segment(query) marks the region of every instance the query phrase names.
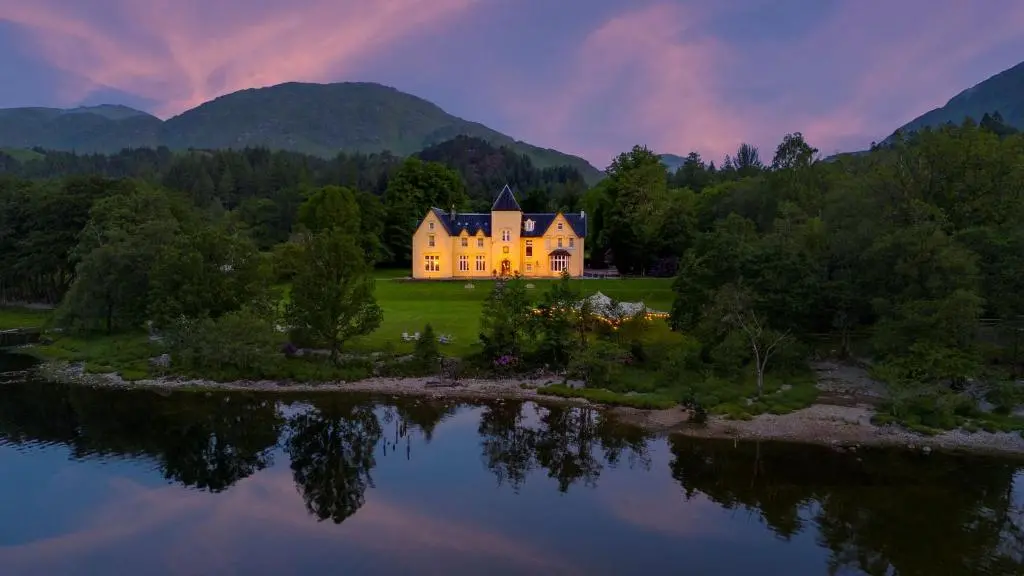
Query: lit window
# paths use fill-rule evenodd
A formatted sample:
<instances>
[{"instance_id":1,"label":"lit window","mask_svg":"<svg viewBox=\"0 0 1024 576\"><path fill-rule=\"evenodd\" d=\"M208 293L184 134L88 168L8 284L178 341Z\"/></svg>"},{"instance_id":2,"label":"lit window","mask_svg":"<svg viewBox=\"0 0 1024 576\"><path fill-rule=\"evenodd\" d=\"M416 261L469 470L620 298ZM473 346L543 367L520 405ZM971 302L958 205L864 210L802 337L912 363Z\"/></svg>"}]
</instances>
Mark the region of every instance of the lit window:
<instances>
[{"instance_id":1,"label":"lit window","mask_svg":"<svg viewBox=\"0 0 1024 576\"><path fill-rule=\"evenodd\" d=\"M481 255L477 255L475 262L475 270L479 272L486 271L486 261L485 256Z\"/></svg>"},{"instance_id":2,"label":"lit window","mask_svg":"<svg viewBox=\"0 0 1024 576\"><path fill-rule=\"evenodd\" d=\"M428 236L428 246L431 247L435 247L436 243L435 239L435 235L432 234Z\"/></svg>"},{"instance_id":3,"label":"lit window","mask_svg":"<svg viewBox=\"0 0 1024 576\"><path fill-rule=\"evenodd\" d=\"M569 256L565 254L556 254L551 256L550 257L550 268L552 272L561 272L567 270L569 261Z\"/></svg>"},{"instance_id":4,"label":"lit window","mask_svg":"<svg viewBox=\"0 0 1024 576\"><path fill-rule=\"evenodd\" d=\"M440 272L439 260L439 256L435 255L425 255L425 271L430 272Z\"/></svg>"},{"instance_id":5,"label":"lit window","mask_svg":"<svg viewBox=\"0 0 1024 576\"><path fill-rule=\"evenodd\" d=\"M469 271L469 267L468 256L464 255L459 256L459 271L464 272Z\"/></svg>"},{"instance_id":6,"label":"lit window","mask_svg":"<svg viewBox=\"0 0 1024 576\"><path fill-rule=\"evenodd\" d=\"M507 229L503 229L505 230L502 230L502 241L505 242L510 242L511 238L511 231Z\"/></svg>"},{"instance_id":7,"label":"lit window","mask_svg":"<svg viewBox=\"0 0 1024 576\"><path fill-rule=\"evenodd\" d=\"M484 246L484 238L480 237L478 238L477 239L477 247L479 248L483 248Z\"/></svg>"},{"instance_id":8,"label":"lit window","mask_svg":"<svg viewBox=\"0 0 1024 576\"><path fill-rule=\"evenodd\" d=\"M563 229L563 224L562 222L558 222L557 226L557 230L560 231L564 230Z\"/></svg>"},{"instance_id":9,"label":"lit window","mask_svg":"<svg viewBox=\"0 0 1024 576\"><path fill-rule=\"evenodd\" d=\"M461 238L461 246L464 247L468 247L468 237L465 237Z\"/></svg>"},{"instance_id":10,"label":"lit window","mask_svg":"<svg viewBox=\"0 0 1024 576\"><path fill-rule=\"evenodd\" d=\"M574 238L570 236L568 239L568 246L571 248L575 247L574 246Z\"/></svg>"},{"instance_id":11,"label":"lit window","mask_svg":"<svg viewBox=\"0 0 1024 576\"><path fill-rule=\"evenodd\" d=\"M533 255L533 243L532 241L528 241L526 242L525 253L526 257L532 257Z\"/></svg>"}]
</instances>

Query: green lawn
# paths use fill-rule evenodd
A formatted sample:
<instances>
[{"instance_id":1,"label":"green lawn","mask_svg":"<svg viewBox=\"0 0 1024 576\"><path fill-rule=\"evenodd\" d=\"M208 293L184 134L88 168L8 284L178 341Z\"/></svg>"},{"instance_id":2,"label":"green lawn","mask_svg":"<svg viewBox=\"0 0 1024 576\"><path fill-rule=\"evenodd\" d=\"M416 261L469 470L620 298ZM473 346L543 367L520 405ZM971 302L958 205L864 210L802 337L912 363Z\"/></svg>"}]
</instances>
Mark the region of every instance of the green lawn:
<instances>
[{"instance_id":1,"label":"green lawn","mask_svg":"<svg viewBox=\"0 0 1024 576\"><path fill-rule=\"evenodd\" d=\"M13 148L0 147L0 152L4 153L12 157L20 163L25 163L30 161L43 159L45 156L31 149Z\"/></svg>"},{"instance_id":2,"label":"green lawn","mask_svg":"<svg viewBox=\"0 0 1024 576\"><path fill-rule=\"evenodd\" d=\"M390 350L402 353L412 351L413 343L402 341L401 334L421 332L426 324L431 323L437 335L446 334L454 337L454 342L441 347L443 353L450 356L462 356L472 351L478 339L482 304L493 286L493 281L475 281L471 290L464 281L409 281L401 278L402 272L377 271L376 296L384 317L381 327L372 334L355 339L347 344L346 350L353 352L370 352ZM72 338L68 336L57 338L53 345L40 347L40 353L47 357L86 362L89 371L105 371L115 368L145 375L147 358L156 353L142 335L120 335L111 337ZM669 311L672 302L671 279L647 279L591 280L573 280L582 294L589 295L599 291L615 299L626 301L644 301L651 309ZM44 326L51 312L0 307L0 329ZM533 280L531 290L538 300L555 280ZM656 332L668 333L667 325L663 324ZM287 300L287 286L283 297Z\"/></svg>"},{"instance_id":3,"label":"green lawn","mask_svg":"<svg viewBox=\"0 0 1024 576\"><path fill-rule=\"evenodd\" d=\"M0 330L6 330L20 328L36 328L43 327L51 316L52 311L20 308L12 308L0 307Z\"/></svg>"},{"instance_id":4,"label":"green lawn","mask_svg":"<svg viewBox=\"0 0 1024 576\"><path fill-rule=\"evenodd\" d=\"M454 343L441 347L444 354L461 355L471 350L479 335L479 324L483 301L493 287L493 281L473 281L474 289L466 289L466 281L410 281L397 278L401 273L393 271L378 271L376 286L376 297L384 316L381 327L372 334L352 341L348 346L354 350L381 350L389 344L399 351L411 350L412 344L401 342L402 333L421 332L426 323L430 323L437 334L447 334L455 337ZM581 292L588 296L599 291L616 300L633 302L642 300L650 308L666 312L670 310L673 298L671 290L672 279L653 278L649 279L582 279L573 281ZM538 299L555 280L529 280Z\"/></svg>"}]
</instances>

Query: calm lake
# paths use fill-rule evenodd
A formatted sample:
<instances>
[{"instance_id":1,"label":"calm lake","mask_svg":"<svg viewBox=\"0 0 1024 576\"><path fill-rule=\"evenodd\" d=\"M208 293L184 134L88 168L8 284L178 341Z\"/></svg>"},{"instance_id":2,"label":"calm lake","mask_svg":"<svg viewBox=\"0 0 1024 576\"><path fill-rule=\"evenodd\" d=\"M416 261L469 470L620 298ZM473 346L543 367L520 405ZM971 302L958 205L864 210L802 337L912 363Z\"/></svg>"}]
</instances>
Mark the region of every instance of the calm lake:
<instances>
[{"instance_id":1,"label":"calm lake","mask_svg":"<svg viewBox=\"0 0 1024 576\"><path fill-rule=\"evenodd\" d=\"M1017 460L865 449L852 454L812 446L652 437L604 419L599 412L515 402L476 404L330 395L303 397L187 392L164 393L70 387L29 380L27 360L0 355L0 566L1 575L455 574L922 575L1024 574L1024 466Z\"/></svg>"}]
</instances>

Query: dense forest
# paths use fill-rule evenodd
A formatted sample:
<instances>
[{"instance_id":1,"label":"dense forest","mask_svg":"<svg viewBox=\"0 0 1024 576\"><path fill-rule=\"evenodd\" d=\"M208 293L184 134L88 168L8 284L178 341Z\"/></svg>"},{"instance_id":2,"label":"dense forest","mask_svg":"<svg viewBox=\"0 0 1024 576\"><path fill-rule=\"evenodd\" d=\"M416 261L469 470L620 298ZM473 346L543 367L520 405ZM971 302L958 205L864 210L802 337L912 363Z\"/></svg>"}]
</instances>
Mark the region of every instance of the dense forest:
<instances>
[{"instance_id":1,"label":"dense forest","mask_svg":"<svg viewBox=\"0 0 1024 576\"><path fill-rule=\"evenodd\" d=\"M66 204L69 212L80 212L83 218L94 200L105 194L101 189L117 185L112 181L125 179L179 193L200 210L229 214L238 224L246 227L261 250L286 241L294 226L298 206L314 188L332 185L367 193L393 207L398 188L420 186L428 196L416 201L415 223L404 222L402 228L417 225L431 203L448 208L453 201L463 211L488 211L495 194L507 183L514 183L525 207L537 211L577 208L587 185L577 169L566 167L537 169L526 155L473 138L459 137L424 150L407 160L386 152L379 154L340 154L330 160L299 153L252 148L236 151L195 151L177 154L166 148L127 149L113 155L73 153L38 149L28 162L0 151L0 178L4 178L5 202L21 202L9 190L19 189L26 203L13 212L5 210L2 219L12 226L16 220L31 228L38 228L36 208L50 214L50 226L56 225L49 197ZM408 237L387 245L388 255L380 264L409 265L400 258L390 260L391 255L408 252ZM38 293L25 298L44 298L49 295ZM69 231L82 223L68 222Z\"/></svg>"},{"instance_id":2,"label":"dense forest","mask_svg":"<svg viewBox=\"0 0 1024 576\"><path fill-rule=\"evenodd\" d=\"M868 152L824 160L799 132L785 136L769 160L748 143L716 165L693 153L671 175L654 152L638 146L614 159L601 182L588 190L573 169L535 169L526 157L464 137L403 160L390 155L340 155L332 160L258 149L174 154L164 149L127 151L111 156L43 152L43 157L23 163L4 157L0 198L0 299L61 303L60 320L83 330L127 331L151 322L196 334L213 332L211 321L228 316L220 334L254 334L270 308L304 331L301 340L326 344L335 353L346 339L371 331L381 322L368 277L373 265L409 265L409 236L429 206L484 209L500 183L512 182L530 209L585 209L590 217L591 265L613 264L625 275L675 276L671 327L687 339L664 353L642 352L624 338L594 346L576 337L573 321L551 313L539 329L525 321L532 304L513 282L486 301L481 334L487 356L579 368L593 377L593 367L618 353L646 360L657 374L731 374L752 366L760 394L764 372L806 356L822 338L832 343L831 354L873 359L875 372L893 386L894 396L955 412L958 394L978 379L1005 383L1020 364L1017 339L1024 319L1024 137L990 116L982 121L900 136ZM287 311L265 307L267 286L291 286ZM545 298L550 311L576 296L556 286ZM179 355L203 363L199 338ZM1012 407L1020 390L1009 384L997 390ZM705 389L686 392L703 403L722 399ZM258 347L237 353L258 363Z\"/></svg>"}]
</instances>

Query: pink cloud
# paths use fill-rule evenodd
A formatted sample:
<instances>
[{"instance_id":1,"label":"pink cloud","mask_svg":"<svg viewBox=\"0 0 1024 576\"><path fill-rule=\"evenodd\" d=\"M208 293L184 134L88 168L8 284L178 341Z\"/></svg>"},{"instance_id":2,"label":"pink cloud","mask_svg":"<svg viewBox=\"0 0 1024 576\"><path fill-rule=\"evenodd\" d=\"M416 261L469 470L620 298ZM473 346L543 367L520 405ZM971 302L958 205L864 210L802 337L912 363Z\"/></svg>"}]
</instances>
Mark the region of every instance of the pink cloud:
<instances>
[{"instance_id":1,"label":"pink cloud","mask_svg":"<svg viewBox=\"0 0 1024 576\"><path fill-rule=\"evenodd\" d=\"M605 147L613 141L646 144L662 151L677 150L676 143L686 142L716 149L734 148L733 143L741 138L744 128L716 98L717 91L713 69L729 60L728 48L714 39L697 34L701 21L699 15L674 4L655 4L611 19L587 36L575 57L566 85L554 87L554 91L506 103L512 113L526 123L534 138L569 152L581 154L603 166L620 150ZM594 103L606 105L607 111L596 118L586 107ZM598 137L580 136L580 126L588 126Z\"/></svg>"},{"instance_id":2,"label":"pink cloud","mask_svg":"<svg viewBox=\"0 0 1024 576\"><path fill-rule=\"evenodd\" d=\"M978 5L957 0L939 0L926 5L872 1L842 4L840 10L813 34L798 44L778 51L777 58L794 57L798 54L810 55L837 77L849 76L849 91L823 115L796 115L793 130L801 130L826 153L834 152L834 147L851 140L881 140L902 124L927 111L945 104L947 100L973 83L964 79L973 77L978 81L1014 63L997 64L995 69L984 71L973 69L986 53L1009 41L1020 38L1020 30L1024 25L1024 4L1007 2L1000 10L1000 18L992 18L989 9L979 9ZM781 136L785 128L767 123L768 127Z\"/></svg>"},{"instance_id":3,"label":"pink cloud","mask_svg":"<svg viewBox=\"0 0 1024 576\"><path fill-rule=\"evenodd\" d=\"M289 4L226 0L212 12L197 0L107 1L103 8L58 0L0 0L2 17L29 30L45 58L56 67L85 78L89 89L108 86L161 102L160 114L171 115L217 96L244 88L266 86L288 81L332 81L359 62L404 37L434 31L474 5L477 0L310 0L300 7ZM72 84L69 100L81 98L84 86ZM89 13L112 19L119 15L119 25L101 22Z\"/></svg>"},{"instance_id":4,"label":"pink cloud","mask_svg":"<svg viewBox=\"0 0 1024 576\"><path fill-rule=\"evenodd\" d=\"M1024 24L1024 4L1008 0L982 6L960 0L933 0L926 2L844 2L820 24L804 34L726 41L711 35L709 22L721 24L751 6L715 4L698 11L665 1L624 12L594 29L577 49L563 83L547 87L532 95L499 102L523 125L526 139L585 156L600 167L634 144L646 144L657 151L684 154L694 149L716 162L746 141L760 146L763 159L768 161L785 133L800 131L825 154L885 138L895 128L945 101L970 84L1017 62L988 63L996 69L978 70L979 62L991 51L1019 39ZM599 115L592 108L604 105Z\"/></svg>"},{"instance_id":5,"label":"pink cloud","mask_svg":"<svg viewBox=\"0 0 1024 576\"><path fill-rule=\"evenodd\" d=\"M573 566L527 544L479 527L424 514L408 507L392 505L375 492L358 512L341 525L317 522L306 512L292 480L285 470L266 472L243 480L226 492L215 495L172 487L147 488L123 479L111 482L112 496L109 503L94 512L83 526L68 533L15 546L0 546L0 565L15 573L57 573L61 566L72 566L94 553L130 546L133 538L160 530L160 555L149 559L153 565L165 566L175 573L193 573L200 566L212 573L227 573L237 569L237 559L245 557L253 541L278 541L281 534L307 542L343 545L372 551L405 561L429 558L436 563L438 554L485 556L495 562L521 564L538 573L574 573ZM263 566L268 572L289 571L287 553L277 556L280 566ZM187 529L169 531L186 521Z\"/></svg>"}]
</instances>

